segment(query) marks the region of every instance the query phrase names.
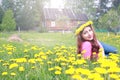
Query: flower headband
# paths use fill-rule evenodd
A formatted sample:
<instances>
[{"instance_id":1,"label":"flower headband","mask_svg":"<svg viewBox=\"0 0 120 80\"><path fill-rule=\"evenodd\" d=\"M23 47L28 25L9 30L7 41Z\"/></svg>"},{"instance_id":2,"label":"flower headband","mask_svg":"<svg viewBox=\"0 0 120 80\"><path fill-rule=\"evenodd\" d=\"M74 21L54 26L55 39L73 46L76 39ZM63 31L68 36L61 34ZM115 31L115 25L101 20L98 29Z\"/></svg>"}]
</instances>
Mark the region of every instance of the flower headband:
<instances>
[{"instance_id":1,"label":"flower headband","mask_svg":"<svg viewBox=\"0 0 120 80\"><path fill-rule=\"evenodd\" d=\"M93 24L93 22L91 21L86 22L85 24L83 24L80 26L79 27L75 32L75 35L78 35L83 29L89 25Z\"/></svg>"}]
</instances>

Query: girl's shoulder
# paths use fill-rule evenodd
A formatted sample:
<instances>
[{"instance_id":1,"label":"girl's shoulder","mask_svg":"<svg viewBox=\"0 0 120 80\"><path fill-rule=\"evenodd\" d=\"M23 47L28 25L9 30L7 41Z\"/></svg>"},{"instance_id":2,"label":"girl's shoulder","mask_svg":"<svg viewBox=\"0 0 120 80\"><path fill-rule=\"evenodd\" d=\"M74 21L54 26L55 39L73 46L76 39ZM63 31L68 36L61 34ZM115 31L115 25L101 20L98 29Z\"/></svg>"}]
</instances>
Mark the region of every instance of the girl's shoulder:
<instances>
[{"instance_id":1,"label":"girl's shoulder","mask_svg":"<svg viewBox=\"0 0 120 80\"><path fill-rule=\"evenodd\" d=\"M91 46L91 42L87 41L85 41L81 44L84 46Z\"/></svg>"},{"instance_id":2,"label":"girl's shoulder","mask_svg":"<svg viewBox=\"0 0 120 80\"><path fill-rule=\"evenodd\" d=\"M91 45L91 42L87 41L85 41L81 44L86 44Z\"/></svg>"}]
</instances>

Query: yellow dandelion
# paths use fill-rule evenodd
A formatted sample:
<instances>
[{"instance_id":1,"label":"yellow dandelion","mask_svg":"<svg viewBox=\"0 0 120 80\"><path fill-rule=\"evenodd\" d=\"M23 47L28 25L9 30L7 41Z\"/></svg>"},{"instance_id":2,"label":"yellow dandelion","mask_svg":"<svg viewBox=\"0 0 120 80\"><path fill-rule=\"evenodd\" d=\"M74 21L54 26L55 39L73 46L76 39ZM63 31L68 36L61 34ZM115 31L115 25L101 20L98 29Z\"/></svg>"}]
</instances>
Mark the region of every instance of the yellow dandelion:
<instances>
[{"instance_id":1,"label":"yellow dandelion","mask_svg":"<svg viewBox=\"0 0 120 80\"><path fill-rule=\"evenodd\" d=\"M112 78L116 80L119 80L119 76L116 74L111 74L109 75L111 79Z\"/></svg>"},{"instance_id":2,"label":"yellow dandelion","mask_svg":"<svg viewBox=\"0 0 120 80\"><path fill-rule=\"evenodd\" d=\"M74 74L73 76L72 74L72 78L76 80L83 80L81 76L78 74Z\"/></svg>"},{"instance_id":3,"label":"yellow dandelion","mask_svg":"<svg viewBox=\"0 0 120 80\"><path fill-rule=\"evenodd\" d=\"M47 70L51 71L55 69L54 68L50 68Z\"/></svg>"},{"instance_id":4,"label":"yellow dandelion","mask_svg":"<svg viewBox=\"0 0 120 80\"><path fill-rule=\"evenodd\" d=\"M55 70L55 74L59 75L60 73L61 75L61 71L57 70L56 72Z\"/></svg>"},{"instance_id":5,"label":"yellow dandelion","mask_svg":"<svg viewBox=\"0 0 120 80\"><path fill-rule=\"evenodd\" d=\"M8 72L2 72L2 76L4 76L8 74Z\"/></svg>"},{"instance_id":6,"label":"yellow dandelion","mask_svg":"<svg viewBox=\"0 0 120 80\"><path fill-rule=\"evenodd\" d=\"M63 62L59 64L63 65L62 66L68 65L67 64Z\"/></svg>"},{"instance_id":7,"label":"yellow dandelion","mask_svg":"<svg viewBox=\"0 0 120 80\"><path fill-rule=\"evenodd\" d=\"M15 62L20 63L27 62L27 59L25 58L19 58L15 60L17 61Z\"/></svg>"},{"instance_id":8,"label":"yellow dandelion","mask_svg":"<svg viewBox=\"0 0 120 80\"><path fill-rule=\"evenodd\" d=\"M17 74L13 72L9 74L12 76L15 76Z\"/></svg>"},{"instance_id":9,"label":"yellow dandelion","mask_svg":"<svg viewBox=\"0 0 120 80\"><path fill-rule=\"evenodd\" d=\"M0 62L3 62L3 60L0 60Z\"/></svg>"},{"instance_id":10,"label":"yellow dandelion","mask_svg":"<svg viewBox=\"0 0 120 80\"><path fill-rule=\"evenodd\" d=\"M55 69L58 70L62 70L62 68L58 66L55 66Z\"/></svg>"},{"instance_id":11,"label":"yellow dandelion","mask_svg":"<svg viewBox=\"0 0 120 80\"><path fill-rule=\"evenodd\" d=\"M7 62L2 64L4 66L9 66L9 63Z\"/></svg>"},{"instance_id":12,"label":"yellow dandelion","mask_svg":"<svg viewBox=\"0 0 120 80\"><path fill-rule=\"evenodd\" d=\"M95 53L97 52L93 52L93 55L97 54Z\"/></svg>"},{"instance_id":13,"label":"yellow dandelion","mask_svg":"<svg viewBox=\"0 0 120 80\"><path fill-rule=\"evenodd\" d=\"M9 65L9 69L11 69L19 66L18 65L17 63L14 63Z\"/></svg>"},{"instance_id":14,"label":"yellow dandelion","mask_svg":"<svg viewBox=\"0 0 120 80\"><path fill-rule=\"evenodd\" d=\"M83 29L89 25L93 24L93 22L91 21L89 21L79 27L75 32L75 35L78 35Z\"/></svg>"},{"instance_id":15,"label":"yellow dandelion","mask_svg":"<svg viewBox=\"0 0 120 80\"><path fill-rule=\"evenodd\" d=\"M78 57L81 57L81 54L77 54Z\"/></svg>"},{"instance_id":16,"label":"yellow dandelion","mask_svg":"<svg viewBox=\"0 0 120 80\"><path fill-rule=\"evenodd\" d=\"M43 55L40 57L43 59L47 59L47 56Z\"/></svg>"},{"instance_id":17,"label":"yellow dandelion","mask_svg":"<svg viewBox=\"0 0 120 80\"><path fill-rule=\"evenodd\" d=\"M70 68L67 70L65 70L65 74L74 74L75 70L74 68Z\"/></svg>"},{"instance_id":18,"label":"yellow dandelion","mask_svg":"<svg viewBox=\"0 0 120 80\"><path fill-rule=\"evenodd\" d=\"M30 63L34 63L32 64L36 63L35 59L29 59L28 62Z\"/></svg>"},{"instance_id":19,"label":"yellow dandelion","mask_svg":"<svg viewBox=\"0 0 120 80\"><path fill-rule=\"evenodd\" d=\"M93 69L95 70L95 71L101 74L106 74L107 72L107 70L105 68L97 67Z\"/></svg>"},{"instance_id":20,"label":"yellow dandelion","mask_svg":"<svg viewBox=\"0 0 120 80\"><path fill-rule=\"evenodd\" d=\"M33 66L30 68L34 69L37 67Z\"/></svg>"},{"instance_id":21,"label":"yellow dandelion","mask_svg":"<svg viewBox=\"0 0 120 80\"><path fill-rule=\"evenodd\" d=\"M13 54L11 53L13 52L8 52L9 55Z\"/></svg>"},{"instance_id":22,"label":"yellow dandelion","mask_svg":"<svg viewBox=\"0 0 120 80\"><path fill-rule=\"evenodd\" d=\"M27 53L28 51L28 49L26 49L22 52Z\"/></svg>"},{"instance_id":23,"label":"yellow dandelion","mask_svg":"<svg viewBox=\"0 0 120 80\"><path fill-rule=\"evenodd\" d=\"M86 53L86 50L84 50L80 53L82 54Z\"/></svg>"},{"instance_id":24,"label":"yellow dandelion","mask_svg":"<svg viewBox=\"0 0 120 80\"><path fill-rule=\"evenodd\" d=\"M21 66L20 68L19 66L19 71L21 72L25 70L25 68Z\"/></svg>"}]
</instances>

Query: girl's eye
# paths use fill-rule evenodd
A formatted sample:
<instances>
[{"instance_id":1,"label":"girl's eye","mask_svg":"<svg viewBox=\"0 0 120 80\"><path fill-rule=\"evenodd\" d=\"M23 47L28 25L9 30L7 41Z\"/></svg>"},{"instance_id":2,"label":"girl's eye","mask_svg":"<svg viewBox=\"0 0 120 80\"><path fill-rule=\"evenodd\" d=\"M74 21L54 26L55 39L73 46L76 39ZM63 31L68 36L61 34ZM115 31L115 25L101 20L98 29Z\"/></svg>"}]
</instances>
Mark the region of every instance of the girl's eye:
<instances>
[{"instance_id":1,"label":"girl's eye","mask_svg":"<svg viewBox=\"0 0 120 80\"><path fill-rule=\"evenodd\" d=\"M92 31L90 28L89 31Z\"/></svg>"},{"instance_id":2,"label":"girl's eye","mask_svg":"<svg viewBox=\"0 0 120 80\"><path fill-rule=\"evenodd\" d=\"M86 31L82 34L86 34L87 32Z\"/></svg>"}]
</instances>

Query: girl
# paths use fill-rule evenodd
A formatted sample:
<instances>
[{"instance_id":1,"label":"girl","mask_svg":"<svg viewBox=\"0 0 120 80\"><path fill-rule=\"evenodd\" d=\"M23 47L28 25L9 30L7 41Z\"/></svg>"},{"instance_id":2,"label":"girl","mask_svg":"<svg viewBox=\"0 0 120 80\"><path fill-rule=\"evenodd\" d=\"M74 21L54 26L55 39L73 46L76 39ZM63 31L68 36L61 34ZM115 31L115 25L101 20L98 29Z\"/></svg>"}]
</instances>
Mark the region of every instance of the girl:
<instances>
[{"instance_id":1,"label":"girl","mask_svg":"<svg viewBox=\"0 0 120 80\"><path fill-rule=\"evenodd\" d=\"M89 22L85 22L83 23L78 25L78 28L75 33L77 36L77 51L78 55L80 52L85 59L90 59L90 60L94 59L98 59L99 54L102 54L100 55L105 56L105 54L107 54L111 52L114 53L116 53L116 48L113 47L104 43L99 42L96 37L94 30L92 26L93 22L91 21L87 21ZM108 50L109 49L111 50Z\"/></svg>"}]
</instances>

